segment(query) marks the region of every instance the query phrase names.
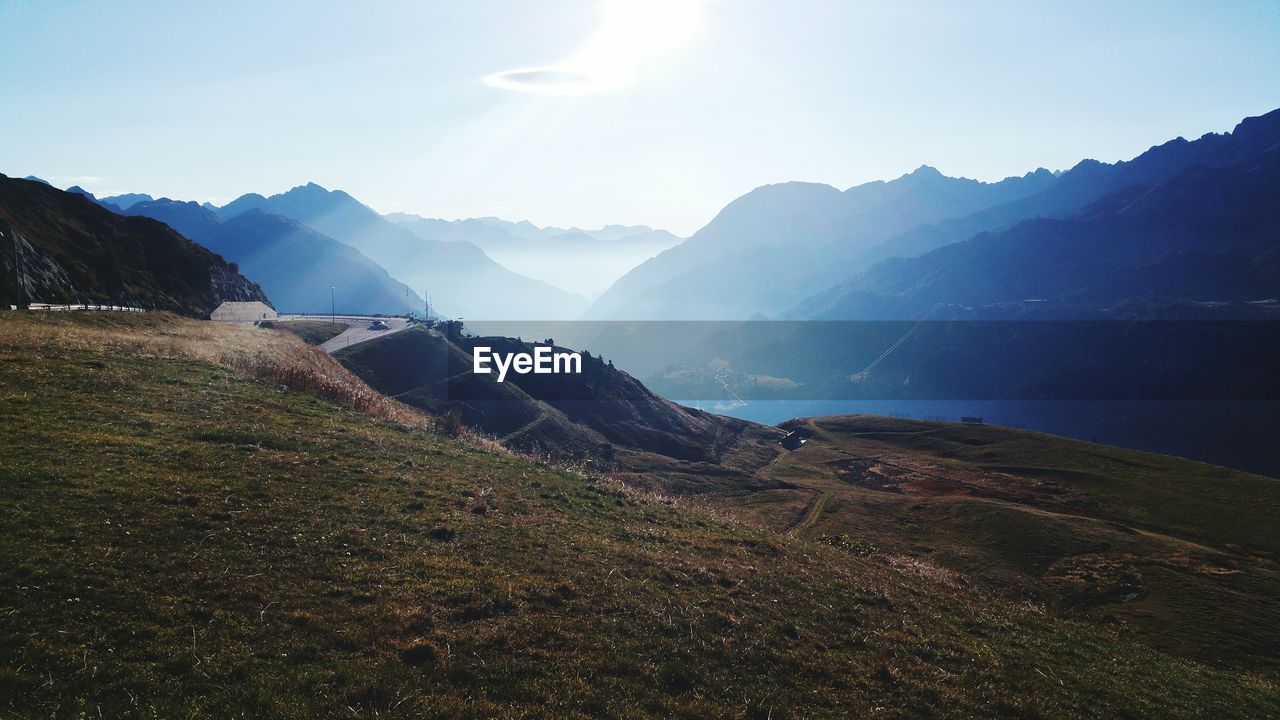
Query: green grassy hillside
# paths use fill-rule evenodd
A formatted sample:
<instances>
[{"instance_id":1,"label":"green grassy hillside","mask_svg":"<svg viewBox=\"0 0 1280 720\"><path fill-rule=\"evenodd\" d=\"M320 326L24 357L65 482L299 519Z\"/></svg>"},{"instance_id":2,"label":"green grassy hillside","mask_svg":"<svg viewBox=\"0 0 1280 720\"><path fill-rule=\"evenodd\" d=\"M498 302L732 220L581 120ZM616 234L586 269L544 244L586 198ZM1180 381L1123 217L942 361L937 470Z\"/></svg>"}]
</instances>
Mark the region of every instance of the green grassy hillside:
<instances>
[{"instance_id":1,"label":"green grassy hillside","mask_svg":"<svg viewBox=\"0 0 1280 720\"><path fill-rule=\"evenodd\" d=\"M777 530L856 548L891 562L935 566L1008 598L1024 598L1057 612L1120 627L1125 634L1172 653L1222 666L1276 673L1280 666L1280 532L1273 520L1280 508L1280 481L1216 466L1004 428L862 416L812 418L783 425L809 435L809 442L760 474L787 488L770 492L724 497L724 504Z\"/></svg>"},{"instance_id":2,"label":"green grassy hillside","mask_svg":"<svg viewBox=\"0 0 1280 720\"><path fill-rule=\"evenodd\" d=\"M427 419L375 396L323 354L286 334L156 316L34 317L5 312L0 320L0 568L0 714L10 717L1009 717L1265 717L1280 714L1280 689L1264 675L1154 650L1122 629L1057 616L1039 606L993 595L933 566L769 529L535 463L470 440L434 436ZM783 460L769 470L801 476Z\"/></svg>"}]
</instances>

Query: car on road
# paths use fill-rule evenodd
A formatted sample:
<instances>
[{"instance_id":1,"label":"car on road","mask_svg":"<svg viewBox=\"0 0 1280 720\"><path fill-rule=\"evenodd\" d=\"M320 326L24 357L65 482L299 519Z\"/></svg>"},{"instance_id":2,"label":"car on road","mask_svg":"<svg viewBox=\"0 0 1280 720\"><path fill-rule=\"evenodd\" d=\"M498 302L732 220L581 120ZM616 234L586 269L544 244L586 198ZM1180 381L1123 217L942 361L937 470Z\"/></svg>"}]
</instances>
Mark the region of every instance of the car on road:
<instances>
[{"instance_id":1,"label":"car on road","mask_svg":"<svg viewBox=\"0 0 1280 720\"><path fill-rule=\"evenodd\" d=\"M391 328L385 321L381 320L374 320L369 326L369 330L387 330Z\"/></svg>"}]
</instances>

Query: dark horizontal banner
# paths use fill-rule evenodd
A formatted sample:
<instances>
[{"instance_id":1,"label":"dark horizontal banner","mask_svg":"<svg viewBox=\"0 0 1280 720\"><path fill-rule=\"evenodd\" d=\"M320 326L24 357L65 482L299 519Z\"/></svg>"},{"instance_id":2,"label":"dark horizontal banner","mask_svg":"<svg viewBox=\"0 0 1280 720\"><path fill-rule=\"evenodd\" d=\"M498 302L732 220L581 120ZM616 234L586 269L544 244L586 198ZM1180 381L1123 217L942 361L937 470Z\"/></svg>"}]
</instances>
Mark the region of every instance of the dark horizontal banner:
<instances>
[{"instance_id":1,"label":"dark horizontal banner","mask_svg":"<svg viewBox=\"0 0 1280 720\"><path fill-rule=\"evenodd\" d=\"M820 400L1179 401L1280 401L1280 322L1140 321L749 321L735 322L469 322L451 339L462 355L441 363L439 376L450 401L498 401L514 387L545 402L595 401L634 402L643 390L634 380L664 397L686 401ZM559 356L572 350L582 357L578 373L564 363L545 373L515 357L499 384L495 353ZM491 372L476 374L471 353L480 347Z\"/></svg>"}]
</instances>

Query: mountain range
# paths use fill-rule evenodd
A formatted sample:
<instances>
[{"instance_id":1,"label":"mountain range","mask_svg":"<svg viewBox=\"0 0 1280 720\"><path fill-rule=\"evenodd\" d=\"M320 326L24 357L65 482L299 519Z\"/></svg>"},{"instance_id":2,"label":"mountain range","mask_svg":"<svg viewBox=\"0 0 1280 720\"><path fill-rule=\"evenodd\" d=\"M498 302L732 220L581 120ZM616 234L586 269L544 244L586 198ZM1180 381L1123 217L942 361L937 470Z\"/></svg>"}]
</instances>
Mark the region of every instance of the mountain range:
<instances>
[{"instance_id":1,"label":"mountain range","mask_svg":"<svg viewBox=\"0 0 1280 720\"><path fill-rule=\"evenodd\" d=\"M761 313L768 315L784 310L814 291L840 281L854 255L920 224L966 213L1036 193L1054 181L1053 173L1043 170L993 184L946 177L928 166L893 181L868 183L843 191L821 184L791 182L759 188L727 205L712 221L686 241L631 270L594 304L586 316L593 319L743 319Z\"/></svg>"},{"instance_id":2,"label":"mountain range","mask_svg":"<svg viewBox=\"0 0 1280 720\"><path fill-rule=\"evenodd\" d=\"M0 302L5 305L22 302L110 304L168 310L195 317L205 317L223 301L269 301L262 289L239 273L236 267L160 222L140 217L123 217L95 203L88 194L59 190L38 180L19 180L0 175L0 233L5 234L0 251L5 265ZM20 259L15 273L15 248ZM14 277L21 277L20 294Z\"/></svg>"},{"instance_id":3,"label":"mountain range","mask_svg":"<svg viewBox=\"0 0 1280 720\"><path fill-rule=\"evenodd\" d=\"M223 220L212 211L194 202L181 202L163 198L132 203L123 213L130 215L142 215L162 221L205 247L236 263L247 276L258 279L278 308L287 312L310 313L327 313L336 306L343 312L366 314L402 314L409 310L420 311L423 306L422 298L405 285L392 278L385 269L354 248L284 216L252 209Z\"/></svg>"},{"instance_id":4,"label":"mountain range","mask_svg":"<svg viewBox=\"0 0 1280 720\"><path fill-rule=\"evenodd\" d=\"M150 195L142 193L126 193L102 198L101 202L115 207L122 211L127 211L135 205L139 203L152 201L156 199Z\"/></svg>"},{"instance_id":5,"label":"mountain range","mask_svg":"<svg viewBox=\"0 0 1280 720\"><path fill-rule=\"evenodd\" d=\"M286 312L323 312L331 307L322 290L336 286L345 313L399 314L422 306L420 292L430 292L440 313L476 319L576 319L589 303L584 295L597 295L626 270L682 240L670 233L640 225L609 225L596 229L539 227L527 221L511 222L492 217L447 221L394 212L385 218L343 192L310 183L271 197L248 193L222 207L131 192L99 198L78 185L66 188L113 212L156 218L244 267L247 274L262 283ZM418 290L406 291L402 278Z\"/></svg>"},{"instance_id":6,"label":"mountain range","mask_svg":"<svg viewBox=\"0 0 1280 720\"><path fill-rule=\"evenodd\" d=\"M643 226L609 225L594 230L553 228L541 228L527 221L515 223L493 218L481 218L450 221L397 213L386 216L424 239L473 243L502 265L522 274L542 280L565 290L590 297L598 296L627 271L659 253L680 243L682 239L666 231Z\"/></svg>"},{"instance_id":7,"label":"mountain range","mask_svg":"<svg viewBox=\"0 0 1280 720\"><path fill-rule=\"evenodd\" d=\"M423 238L383 217L342 190L331 191L312 183L269 197L247 193L215 211L224 222L252 209L281 215L354 248L393 273L395 278L432 297L434 309L448 316L493 319L550 319L576 317L587 306L587 300L543 282L514 273L487 256L480 248L468 242L448 242Z\"/></svg>"},{"instance_id":8,"label":"mountain range","mask_svg":"<svg viewBox=\"0 0 1280 720\"><path fill-rule=\"evenodd\" d=\"M743 319L758 315L789 317L866 317L873 310L857 311L848 302L840 311L831 308L833 294L852 298L865 271L870 279L891 271L876 265L897 258L915 257L987 233L1006 231L1028 219L1069 219L1110 197L1116 204L1192 170L1236 167L1259 161L1277 141L1280 110L1242 121L1232 133L1208 134L1193 142L1179 138L1154 147L1130 161L1108 164L1086 159L1062 174L1042 170L990 184L944 176L928 166L892 181L863 184L842 192L824 184L792 183L762 187L734 201L687 241L634 268L593 304L586 317L598 319ZM1048 232L1054 225L1042 224L1019 232ZM1105 204L1094 207L1093 212L1105 212Z\"/></svg>"},{"instance_id":9,"label":"mountain range","mask_svg":"<svg viewBox=\"0 0 1280 720\"><path fill-rule=\"evenodd\" d=\"M792 317L834 319L898 319L912 317L1090 317L1122 307L1170 308L1185 304L1266 301L1280 298L1280 247L1276 243L1280 214L1280 110L1262 117L1246 119L1231 134L1206 136L1197 141L1176 140L1153 149L1131 162L1108 166L1091 162L1082 163L1041 194L912 235L940 247L914 257L893 258L873 265L864 272L801 303L791 313ZM962 227L964 233L983 226L1001 226L1017 216L1027 217L1006 228L980 232L962 241L946 244Z\"/></svg>"},{"instance_id":10,"label":"mountain range","mask_svg":"<svg viewBox=\"0 0 1280 720\"><path fill-rule=\"evenodd\" d=\"M488 216L450 221L428 218L413 213L393 212L385 215L391 221L406 224L418 220L434 220L444 223L476 223L503 230L512 237L531 239L543 239L571 233L584 235L608 242L653 231L656 229L646 225L609 224L595 229L586 229L575 226L566 228L553 226L541 227L527 220L511 221L492 216Z\"/></svg>"},{"instance_id":11,"label":"mountain range","mask_svg":"<svg viewBox=\"0 0 1280 720\"><path fill-rule=\"evenodd\" d=\"M98 199L80 187L68 188L120 213L157 217L242 265L289 308L323 309L323 285L350 284L351 311L398 312L419 302L400 282L431 297L442 314L471 319L732 320L766 317L797 319L878 319L1028 316L1091 317L1108 308L1160 305L1185 317L1187 302L1258 301L1279 296L1276 251L1271 245L1276 144L1280 141L1280 110L1240 122L1232 132L1165 142L1130 160L1110 164L1086 159L1065 172L1036 171L992 183L947 177L927 165L894 180L865 183L842 191L824 184L791 182L761 187L733 201L688 240L645 226L611 225L596 229L546 227L488 217L449 221L396 213L383 217L348 194L311 183L270 197L249 193L222 207L181 203L134 193ZM304 257L305 274L290 266Z\"/></svg>"}]
</instances>

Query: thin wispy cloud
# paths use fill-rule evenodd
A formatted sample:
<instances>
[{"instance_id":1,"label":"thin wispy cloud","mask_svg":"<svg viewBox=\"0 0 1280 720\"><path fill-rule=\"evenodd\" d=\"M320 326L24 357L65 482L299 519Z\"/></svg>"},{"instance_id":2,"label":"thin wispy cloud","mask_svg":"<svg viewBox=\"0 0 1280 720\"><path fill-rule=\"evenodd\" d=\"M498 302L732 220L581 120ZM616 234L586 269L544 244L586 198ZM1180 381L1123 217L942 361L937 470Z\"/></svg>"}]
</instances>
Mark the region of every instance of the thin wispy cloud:
<instances>
[{"instance_id":1,"label":"thin wispy cloud","mask_svg":"<svg viewBox=\"0 0 1280 720\"><path fill-rule=\"evenodd\" d=\"M57 184L74 185L92 185L100 183L105 179L100 177L88 175L76 176L55 176L48 177L49 181Z\"/></svg>"},{"instance_id":2,"label":"thin wispy cloud","mask_svg":"<svg viewBox=\"0 0 1280 720\"><path fill-rule=\"evenodd\" d=\"M571 67L543 66L502 71L485 77L484 82L492 87L526 93L552 95L575 95L601 91L622 86L629 83L629 78L616 73L591 72Z\"/></svg>"}]
</instances>

